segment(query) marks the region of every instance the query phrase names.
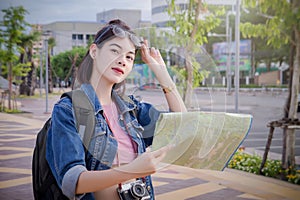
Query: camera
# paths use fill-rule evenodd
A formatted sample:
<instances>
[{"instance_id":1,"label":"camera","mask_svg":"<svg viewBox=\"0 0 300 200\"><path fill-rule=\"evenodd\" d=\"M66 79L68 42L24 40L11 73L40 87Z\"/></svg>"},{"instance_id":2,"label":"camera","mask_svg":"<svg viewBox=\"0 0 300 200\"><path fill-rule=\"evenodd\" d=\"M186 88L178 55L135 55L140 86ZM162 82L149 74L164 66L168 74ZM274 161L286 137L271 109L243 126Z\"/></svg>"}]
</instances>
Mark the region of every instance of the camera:
<instances>
[{"instance_id":1,"label":"camera","mask_svg":"<svg viewBox=\"0 0 300 200\"><path fill-rule=\"evenodd\" d=\"M150 200L150 196L145 184L140 180L139 180L125 184L122 185L122 187L117 189L117 191L121 200Z\"/></svg>"}]
</instances>

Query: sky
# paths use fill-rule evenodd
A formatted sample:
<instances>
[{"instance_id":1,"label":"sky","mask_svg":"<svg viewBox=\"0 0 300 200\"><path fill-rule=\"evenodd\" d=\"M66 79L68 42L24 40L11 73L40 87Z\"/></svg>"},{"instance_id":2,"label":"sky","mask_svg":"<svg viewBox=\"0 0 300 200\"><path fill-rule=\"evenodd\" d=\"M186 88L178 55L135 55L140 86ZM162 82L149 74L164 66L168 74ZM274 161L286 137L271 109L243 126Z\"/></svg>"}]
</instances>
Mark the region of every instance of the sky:
<instances>
[{"instance_id":1,"label":"sky","mask_svg":"<svg viewBox=\"0 0 300 200\"><path fill-rule=\"evenodd\" d=\"M142 10L142 20L151 20L151 0L0 0L0 10L7 8L11 6L18 6L22 5L30 14L25 15L25 19L28 23L35 24L44 24L51 23L57 21L83 21L96 22L96 14L100 12L107 11L113 9L138 9ZM3 16L3 11L0 14L0 21Z\"/></svg>"}]
</instances>

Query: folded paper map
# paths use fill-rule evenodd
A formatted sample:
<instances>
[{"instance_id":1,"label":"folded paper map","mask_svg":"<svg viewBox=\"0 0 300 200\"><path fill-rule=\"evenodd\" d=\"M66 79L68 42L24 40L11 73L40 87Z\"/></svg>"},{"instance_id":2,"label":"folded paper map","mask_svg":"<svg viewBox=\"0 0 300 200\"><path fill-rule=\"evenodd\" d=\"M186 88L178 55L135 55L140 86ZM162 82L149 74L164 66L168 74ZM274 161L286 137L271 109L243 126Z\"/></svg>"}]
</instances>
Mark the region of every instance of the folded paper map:
<instances>
[{"instance_id":1,"label":"folded paper map","mask_svg":"<svg viewBox=\"0 0 300 200\"><path fill-rule=\"evenodd\" d=\"M155 129L155 134L152 146L152 150L156 150L167 145L171 145L172 149L167 154L162 162L172 164L184 166L192 168L218 170L223 170L232 156L244 139L248 133L251 125L252 119L252 115L212 112L188 112L186 113L165 113L161 114Z\"/></svg>"}]
</instances>

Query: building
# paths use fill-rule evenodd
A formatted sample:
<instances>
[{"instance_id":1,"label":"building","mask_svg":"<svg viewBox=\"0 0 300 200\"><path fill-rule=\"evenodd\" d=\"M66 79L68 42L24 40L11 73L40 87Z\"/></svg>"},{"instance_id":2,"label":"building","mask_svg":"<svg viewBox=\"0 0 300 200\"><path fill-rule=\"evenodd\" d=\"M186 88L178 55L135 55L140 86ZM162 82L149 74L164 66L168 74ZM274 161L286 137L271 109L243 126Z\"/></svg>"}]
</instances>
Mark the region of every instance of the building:
<instances>
[{"instance_id":1,"label":"building","mask_svg":"<svg viewBox=\"0 0 300 200\"><path fill-rule=\"evenodd\" d=\"M167 1L156 0L152 0L152 25L156 26L157 27L164 28L168 26L167 23L173 20L168 14L167 11L168 5ZM189 1L187 0L176 0L176 5L180 7L182 9L186 9Z\"/></svg>"},{"instance_id":2,"label":"building","mask_svg":"<svg viewBox=\"0 0 300 200\"><path fill-rule=\"evenodd\" d=\"M86 46L87 45L89 40L93 39L96 32L104 25L96 22L53 22L53 23L42 25L42 28L43 32L47 32L49 34L48 37L53 37L55 40L56 45L53 48L51 54L55 55L65 51L70 50L74 47L82 46ZM48 36L44 36L44 38L46 37Z\"/></svg>"},{"instance_id":3,"label":"building","mask_svg":"<svg viewBox=\"0 0 300 200\"><path fill-rule=\"evenodd\" d=\"M141 10L130 10L116 9L112 9L112 10L101 12L95 15L97 16L97 22L68 21L62 21L54 22L49 24L39 25L41 26L40 30L47 34L42 37L42 41L47 37L54 37L56 45L53 48L51 54L54 55L58 54L62 52L70 50L75 47L82 46L87 46L89 40L93 39L98 30L102 28L108 21L118 18L125 21L132 29L143 27L151 26L151 22L143 21L141 19ZM43 41L36 43L44 46Z\"/></svg>"}]
</instances>

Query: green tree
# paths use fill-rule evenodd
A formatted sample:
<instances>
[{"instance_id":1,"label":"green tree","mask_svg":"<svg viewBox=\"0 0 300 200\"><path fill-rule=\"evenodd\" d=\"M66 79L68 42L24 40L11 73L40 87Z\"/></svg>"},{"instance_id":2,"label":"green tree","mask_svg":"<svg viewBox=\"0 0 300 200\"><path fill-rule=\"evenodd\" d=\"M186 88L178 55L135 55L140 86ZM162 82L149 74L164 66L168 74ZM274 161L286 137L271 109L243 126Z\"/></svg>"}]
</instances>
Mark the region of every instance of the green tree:
<instances>
[{"instance_id":1,"label":"green tree","mask_svg":"<svg viewBox=\"0 0 300 200\"><path fill-rule=\"evenodd\" d=\"M268 45L279 49L281 47L286 44L290 45L290 54L289 52L290 69L289 96L284 111L284 116L292 120L297 118L297 98L299 91L299 79L300 57L300 0L244 0L245 5L252 8L256 7L260 11L258 14L267 18L266 23L257 24L245 23L241 24L241 28L242 34L246 37L259 37L266 40ZM292 129L288 129L287 134L288 138L287 151L286 157L283 161L283 168L291 167L295 167L295 131Z\"/></svg>"},{"instance_id":2,"label":"green tree","mask_svg":"<svg viewBox=\"0 0 300 200\"><path fill-rule=\"evenodd\" d=\"M219 25L221 21L217 16L224 14L223 10L215 10L215 12L208 12L207 5L201 0L189 0L186 9L182 9L176 5L176 0L168 0L168 13L174 20L171 24L174 31L174 35L169 38L173 38L173 43L179 47L183 53L185 71L182 74L184 75L186 84L185 86L184 99L186 106L190 108L191 104L193 86L197 86L204 77L207 76L207 71L202 70L200 74L201 65L196 59L195 55L201 51L200 46L207 42L207 33L209 32Z\"/></svg>"},{"instance_id":3,"label":"green tree","mask_svg":"<svg viewBox=\"0 0 300 200\"><path fill-rule=\"evenodd\" d=\"M47 56L48 62L48 92L51 93L53 92L53 78L52 73L53 69L52 71L51 57L51 53L53 48L56 44L55 39L52 37L51 37L47 40L48 44L48 52L47 50L48 54Z\"/></svg>"},{"instance_id":4,"label":"green tree","mask_svg":"<svg viewBox=\"0 0 300 200\"><path fill-rule=\"evenodd\" d=\"M87 48L83 47L76 47L69 51L66 51L52 57L51 62L53 66L52 71L54 72L55 76L61 80L68 81L71 76L72 84L73 84L75 78L75 74L80 63L85 55L87 51Z\"/></svg>"},{"instance_id":5,"label":"green tree","mask_svg":"<svg viewBox=\"0 0 300 200\"><path fill-rule=\"evenodd\" d=\"M25 73L26 75L26 69L24 73L24 67L28 66L28 63L19 63L18 55L20 51L24 50L17 45L20 43L21 37L26 28L28 24L25 20L25 15L28 12L21 6L16 7L10 7L7 9L3 9L2 12L4 12L3 20L1 23L2 28L1 29L1 55L0 62L3 66L3 72L6 72L9 83L8 98L8 109L12 109L11 105L12 89L13 76L18 75Z\"/></svg>"},{"instance_id":6,"label":"green tree","mask_svg":"<svg viewBox=\"0 0 300 200\"><path fill-rule=\"evenodd\" d=\"M34 95L34 90L36 86L35 82L36 74L36 66L34 65L32 51L33 53L33 45L35 41L37 41L40 36L40 34L38 31L34 31L29 34L22 34L20 38L20 41L18 45L23 49L20 53L19 58L20 63L30 63L30 65L28 69L28 73L24 76L21 77L22 81L20 85L19 92L21 94Z\"/></svg>"}]
</instances>

